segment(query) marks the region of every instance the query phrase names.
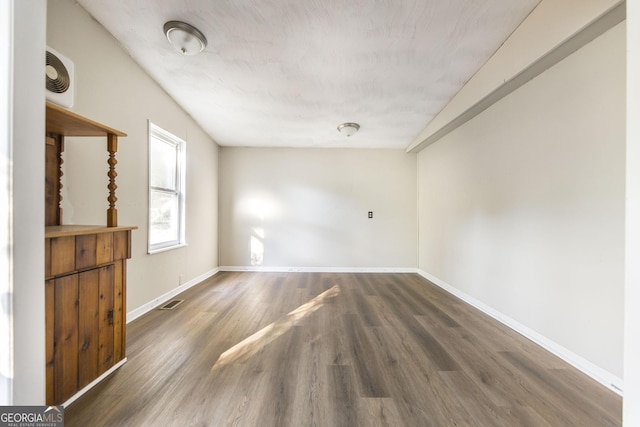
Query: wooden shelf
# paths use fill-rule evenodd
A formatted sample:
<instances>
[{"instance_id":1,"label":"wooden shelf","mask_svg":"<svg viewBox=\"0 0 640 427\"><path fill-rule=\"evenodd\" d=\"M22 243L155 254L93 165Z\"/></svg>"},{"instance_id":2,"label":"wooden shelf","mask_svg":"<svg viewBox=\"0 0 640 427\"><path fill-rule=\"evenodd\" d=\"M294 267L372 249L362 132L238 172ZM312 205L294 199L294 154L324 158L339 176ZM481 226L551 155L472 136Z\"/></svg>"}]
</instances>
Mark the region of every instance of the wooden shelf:
<instances>
[{"instance_id":1,"label":"wooden shelf","mask_svg":"<svg viewBox=\"0 0 640 427\"><path fill-rule=\"evenodd\" d=\"M51 103L46 103L46 126L47 132L51 132L59 135L68 136L101 136L114 135L123 137L128 135L125 133L91 120Z\"/></svg>"},{"instance_id":2,"label":"wooden shelf","mask_svg":"<svg viewBox=\"0 0 640 427\"><path fill-rule=\"evenodd\" d=\"M117 185L115 181L117 176L116 168L117 162L116 155L118 148L118 137L127 136L125 133L89 119L51 103L46 103L45 167L45 226L63 225L61 200L62 178L63 173L62 168L65 137L106 137L108 157L107 163L109 168L107 175L109 180L107 187L108 191L106 219L107 226L114 227L118 225L116 203L117 199L116 194Z\"/></svg>"}]
</instances>

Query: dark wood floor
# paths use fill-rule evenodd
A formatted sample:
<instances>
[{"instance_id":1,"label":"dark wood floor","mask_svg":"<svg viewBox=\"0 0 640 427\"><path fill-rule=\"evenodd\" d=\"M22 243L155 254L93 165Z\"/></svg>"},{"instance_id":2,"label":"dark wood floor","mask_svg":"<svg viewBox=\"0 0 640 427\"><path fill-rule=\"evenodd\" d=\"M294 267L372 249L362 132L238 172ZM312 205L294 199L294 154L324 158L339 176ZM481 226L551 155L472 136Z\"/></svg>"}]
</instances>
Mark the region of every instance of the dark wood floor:
<instances>
[{"instance_id":1,"label":"dark wood floor","mask_svg":"<svg viewBox=\"0 0 640 427\"><path fill-rule=\"evenodd\" d=\"M128 325L128 363L65 410L66 426L437 426L621 426L621 398L531 342L414 274L236 273L221 273L180 295L186 301L171 311L155 310Z\"/></svg>"}]
</instances>

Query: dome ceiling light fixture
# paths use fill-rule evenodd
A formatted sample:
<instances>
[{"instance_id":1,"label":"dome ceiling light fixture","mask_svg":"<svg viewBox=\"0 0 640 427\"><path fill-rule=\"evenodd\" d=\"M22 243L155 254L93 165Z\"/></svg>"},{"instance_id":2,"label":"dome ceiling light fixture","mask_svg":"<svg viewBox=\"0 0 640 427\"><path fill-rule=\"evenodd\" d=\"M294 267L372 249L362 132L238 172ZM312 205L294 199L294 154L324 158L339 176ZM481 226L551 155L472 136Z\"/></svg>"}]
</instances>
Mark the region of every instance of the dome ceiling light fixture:
<instances>
[{"instance_id":1,"label":"dome ceiling light fixture","mask_svg":"<svg viewBox=\"0 0 640 427\"><path fill-rule=\"evenodd\" d=\"M347 137L349 137L356 133L360 128L360 124L348 122L338 125L337 130L343 135Z\"/></svg>"},{"instance_id":2,"label":"dome ceiling light fixture","mask_svg":"<svg viewBox=\"0 0 640 427\"><path fill-rule=\"evenodd\" d=\"M170 43L175 47L178 52L190 56L195 55L203 51L207 45L206 37L196 28L189 24L179 21L169 21L164 24L163 30Z\"/></svg>"}]
</instances>

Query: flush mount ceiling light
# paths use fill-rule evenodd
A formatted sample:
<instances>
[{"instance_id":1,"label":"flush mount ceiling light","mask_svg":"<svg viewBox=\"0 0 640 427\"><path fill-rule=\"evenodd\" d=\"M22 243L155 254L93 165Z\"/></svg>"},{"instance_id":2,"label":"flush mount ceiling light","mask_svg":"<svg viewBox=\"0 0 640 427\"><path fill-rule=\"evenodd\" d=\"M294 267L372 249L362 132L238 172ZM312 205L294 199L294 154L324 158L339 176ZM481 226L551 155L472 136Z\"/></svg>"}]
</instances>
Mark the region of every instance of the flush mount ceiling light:
<instances>
[{"instance_id":1,"label":"flush mount ceiling light","mask_svg":"<svg viewBox=\"0 0 640 427\"><path fill-rule=\"evenodd\" d=\"M337 129L341 134L346 136L349 137L356 133L359 129L360 125L356 123L351 123L347 122L349 123L345 123L338 125Z\"/></svg>"},{"instance_id":2,"label":"flush mount ceiling light","mask_svg":"<svg viewBox=\"0 0 640 427\"><path fill-rule=\"evenodd\" d=\"M164 24L164 33L171 44L181 53L185 55L195 55L204 50L207 44L207 41L204 35L196 28L186 23L178 21L169 21Z\"/></svg>"}]
</instances>

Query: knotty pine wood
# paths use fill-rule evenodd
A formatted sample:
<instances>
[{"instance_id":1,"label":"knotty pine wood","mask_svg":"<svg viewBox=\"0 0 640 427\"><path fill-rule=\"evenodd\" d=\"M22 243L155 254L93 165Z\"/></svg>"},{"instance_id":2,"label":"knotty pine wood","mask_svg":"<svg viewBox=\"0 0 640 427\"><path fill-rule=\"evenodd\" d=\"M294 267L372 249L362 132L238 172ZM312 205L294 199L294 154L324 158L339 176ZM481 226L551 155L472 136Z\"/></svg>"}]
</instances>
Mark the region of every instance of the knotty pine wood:
<instances>
[{"instance_id":1,"label":"knotty pine wood","mask_svg":"<svg viewBox=\"0 0 640 427\"><path fill-rule=\"evenodd\" d=\"M540 347L415 274L243 273L221 273L178 296L186 301L173 310L154 310L128 325L128 363L65 410L66 426L380 426L621 426L621 398Z\"/></svg>"},{"instance_id":2,"label":"knotty pine wood","mask_svg":"<svg viewBox=\"0 0 640 427\"><path fill-rule=\"evenodd\" d=\"M97 239L96 234L86 235L76 236L76 241L75 243L76 247L75 251L76 255L75 262L75 269L78 270L96 266L97 264L96 253Z\"/></svg>"},{"instance_id":3,"label":"knotty pine wood","mask_svg":"<svg viewBox=\"0 0 640 427\"><path fill-rule=\"evenodd\" d=\"M94 234L84 233L91 228L83 227L79 234L72 234L57 231L45 237L45 278L68 274L72 272L111 263L115 261L131 257L131 240L130 231L136 227L111 228L105 227L99 227ZM55 227L56 231L65 227ZM77 230L77 225L71 227Z\"/></svg>"},{"instance_id":4,"label":"knotty pine wood","mask_svg":"<svg viewBox=\"0 0 640 427\"><path fill-rule=\"evenodd\" d=\"M63 237L50 239L50 252L47 254L51 257L50 264L50 272L52 276L54 276L67 273L75 270L76 252L76 240L75 236L67 236ZM48 263L45 260L45 265ZM45 239L45 245L46 243L47 239Z\"/></svg>"},{"instance_id":5,"label":"knotty pine wood","mask_svg":"<svg viewBox=\"0 0 640 427\"><path fill-rule=\"evenodd\" d=\"M86 228L79 228L80 234L75 235L59 231L60 227L56 227L56 237L45 237L45 272L46 314L46 369L47 381L46 404L61 404L124 358L126 353L126 327L125 323L126 303L126 258L130 256L131 231L134 227L114 228L100 227L97 233L85 234Z\"/></svg>"},{"instance_id":6,"label":"knotty pine wood","mask_svg":"<svg viewBox=\"0 0 640 427\"><path fill-rule=\"evenodd\" d=\"M101 298L99 287L95 283L99 283L100 269L92 269L79 274L79 300L78 305L82 308L79 312L78 322L79 346L78 377L78 388L80 389L86 386L101 374L98 361L98 354L100 343L98 338L100 329L99 318L99 303Z\"/></svg>"},{"instance_id":7,"label":"knotty pine wood","mask_svg":"<svg viewBox=\"0 0 640 427\"><path fill-rule=\"evenodd\" d=\"M110 262L114 260L114 233L102 233L100 234L96 234L96 245L95 249L96 255L96 260L97 264L105 264Z\"/></svg>"},{"instance_id":8,"label":"knotty pine wood","mask_svg":"<svg viewBox=\"0 0 640 427\"><path fill-rule=\"evenodd\" d=\"M114 362L117 362L125 358L126 354L126 288L125 284L126 272L126 262L122 259L115 261L113 266L114 284L113 295L114 293L113 314L113 344L114 348L113 352Z\"/></svg>"},{"instance_id":9,"label":"knotty pine wood","mask_svg":"<svg viewBox=\"0 0 640 427\"><path fill-rule=\"evenodd\" d=\"M114 254L113 256L115 260L122 259L127 259L131 258L131 233L127 231L115 231L114 234Z\"/></svg>"},{"instance_id":10,"label":"knotty pine wood","mask_svg":"<svg viewBox=\"0 0 640 427\"><path fill-rule=\"evenodd\" d=\"M54 308L54 379L55 387L53 392L55 402L63 402L78 391L78 360L79 352L77 323L78 319L78 275L69 275L54 279L54 297L55 301Z\"/></svg>"},{"instance_id":11,"label":"knotty pine wood","mask_svg":"<svg viewBox=\"0 0 640 427\"><path fill-rule=\"evenodd\" d=\"M99 373L101 374L109 369L115 364L114 351L114 342L115 338L114 333L114 304L115 294L114 266L110 265L99 269L99 278L98 282L99 288L99 338L98 359Z\"/></svg>"}]
</instances>

